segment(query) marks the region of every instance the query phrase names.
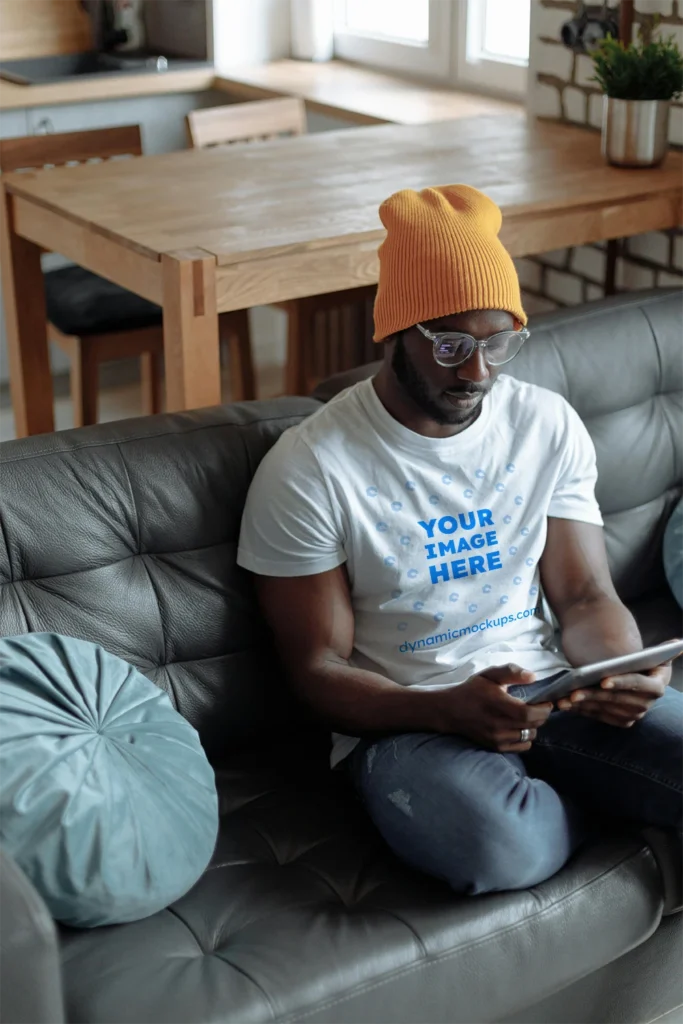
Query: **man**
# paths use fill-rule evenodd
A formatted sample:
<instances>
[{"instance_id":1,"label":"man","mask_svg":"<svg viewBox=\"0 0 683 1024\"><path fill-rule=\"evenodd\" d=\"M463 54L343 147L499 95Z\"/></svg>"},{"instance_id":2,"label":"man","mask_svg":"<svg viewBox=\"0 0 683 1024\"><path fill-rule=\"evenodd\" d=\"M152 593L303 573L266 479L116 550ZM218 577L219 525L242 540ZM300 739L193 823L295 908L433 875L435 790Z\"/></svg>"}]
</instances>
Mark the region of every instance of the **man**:
<instances>
[{"instance_id":1,"label":"man","mask_svg":"<svg viewBox=\"0 0 683 1024\"><path fill-rule=\"evenodd\" d=\"M606 812L666 827L681 827L681 695L668 689L671 668L605 680L600 689L575 693L556 708L524 703L519 696L568 666L595 662L643 648L635 622L616 594L607 565L600 512L594 496L595 452L578 414L558 395L499 373L527 338L515 267L498 238L502 215L493 202L472 187L456 185L392 195L379 210L388 234L380 249L380 279L375 311L376 340L387 341L384 364L374 379L361 382L280 438L258 468L245 508L238 561L256 575L259 598L295 690L336 730L332 765L346 764L377 828L400 858L466 894L527 887L555 874L586 835L588 811ZM560 623L562 650L557 649L539 602L540 588Z\"/></svg>"}]
</instances>

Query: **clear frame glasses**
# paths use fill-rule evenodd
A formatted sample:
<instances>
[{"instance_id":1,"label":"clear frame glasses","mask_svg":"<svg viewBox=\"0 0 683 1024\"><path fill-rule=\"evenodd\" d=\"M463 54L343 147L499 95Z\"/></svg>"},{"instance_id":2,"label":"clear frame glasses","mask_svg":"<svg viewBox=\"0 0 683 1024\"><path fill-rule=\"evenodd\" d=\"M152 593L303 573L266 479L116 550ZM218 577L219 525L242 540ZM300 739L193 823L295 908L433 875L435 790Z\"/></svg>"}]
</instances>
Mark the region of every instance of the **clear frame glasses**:
<instances>
[{"instance_id":1,"label":"clear frame glasses","mask_svg":"<svg viewBox=\"0 0 683 1024\"><path fill-rule=\"evenodd\" d=\"M514 358L531 334L524 326L518 330L499 331L486 339L479 341L467 334L460 332L433 332L419 323L415 325L423 336L432 342L434 359L438 365L446 367L455 367L467 361L478 349L482 350L487 364L493 366L503 365Z\"/></svg>"}]
</instances>

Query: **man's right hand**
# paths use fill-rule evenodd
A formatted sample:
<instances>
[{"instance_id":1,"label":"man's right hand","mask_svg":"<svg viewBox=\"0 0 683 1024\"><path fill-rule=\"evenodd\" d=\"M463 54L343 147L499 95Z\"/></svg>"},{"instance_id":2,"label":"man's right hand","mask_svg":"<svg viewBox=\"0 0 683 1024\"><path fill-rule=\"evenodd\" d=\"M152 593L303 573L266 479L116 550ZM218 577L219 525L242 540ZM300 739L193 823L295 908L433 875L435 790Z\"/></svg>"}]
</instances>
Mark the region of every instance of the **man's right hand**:
<instances>
[{"instance_id":1,"label":"man's right hand","mask_svg":"<svg viewBox=\"0 0 683 1024\"><path fill-rule=\"evenodd\" d=\"M509 686L528 685L534 682L534 674L513 664L490 668L459 685L442 690L433 691L436 729L440 732L461 735L481 746L493 751L521 753L530 750L538 728L544 724L552 710L552 703L530 705L506 693ZM521 733L524 728L530 730L530 738L522 743Z\"/></svg>"}]
</instances>

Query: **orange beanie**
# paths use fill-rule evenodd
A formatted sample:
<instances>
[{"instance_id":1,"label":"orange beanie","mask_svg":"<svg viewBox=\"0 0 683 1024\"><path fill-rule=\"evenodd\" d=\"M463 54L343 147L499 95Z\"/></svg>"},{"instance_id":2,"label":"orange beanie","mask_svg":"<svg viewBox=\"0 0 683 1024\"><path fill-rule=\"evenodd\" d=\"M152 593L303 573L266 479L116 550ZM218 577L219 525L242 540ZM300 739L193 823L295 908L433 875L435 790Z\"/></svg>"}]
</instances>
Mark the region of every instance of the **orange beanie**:
<instances>
[{"instance_id":1,"label":"orange beanie","mask_svg":"<svg viewBox=\"0 0 683 1024\"><path fill-rule=\"evenodd\" d=\"M502 220L501 211L491 199L471 186L457 184L424 189L420 192L405 190L396 193L381 204L379 214L388 234L379 249L379 285L374 309L375 341L380 341L419 322L476 309L498 309L507 311L523 324L528 321L522 306L517 273L511 258L498 238Z\"/></svg>"}]
</instances>

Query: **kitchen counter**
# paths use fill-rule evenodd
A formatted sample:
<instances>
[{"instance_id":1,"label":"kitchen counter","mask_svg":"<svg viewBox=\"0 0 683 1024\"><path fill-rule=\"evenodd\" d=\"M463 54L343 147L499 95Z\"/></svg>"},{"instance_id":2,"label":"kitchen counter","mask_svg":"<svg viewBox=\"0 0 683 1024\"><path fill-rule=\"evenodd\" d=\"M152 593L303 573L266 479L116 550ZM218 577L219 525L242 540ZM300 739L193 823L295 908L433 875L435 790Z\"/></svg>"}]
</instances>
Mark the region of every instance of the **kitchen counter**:
<instances>
[{"instance_id":1,"label":"kitchen counter","mask_svg":"<svg viewBox=\"0 0 683 1024\"><path fill-rule=\"evenodd\" d=\"M85 102L177 93L200 92L214 87L215 71L210 65L199 68L183 69L157 73L143 72L139 73L127 72L82 78L76 77L53 83L30 85L20 85L0 79L0 110L8 110Z\"/></svg>"},{"instance_id":2,"label":"kitchen counter","mask_svg":"<svg viewBox=\"0 0 683 1024\"><path fill-rule=\"evenodd\" d=\"M157 74L128 72L81 80L74 78L55 83L39 85L20 85L0 80L0 110L7 110L176 93L200 92L211 89L223 92L237 100L246 100L293 95L301 97L312 111L342 118L358 125L390 123L415 124L481 115L517 113L523 108L517 103L411 82L390 74L370 70L335 60L323 64L303 61L281 60L218 75L211 67L170 71Z\"/></svg>"}]
</instances>

